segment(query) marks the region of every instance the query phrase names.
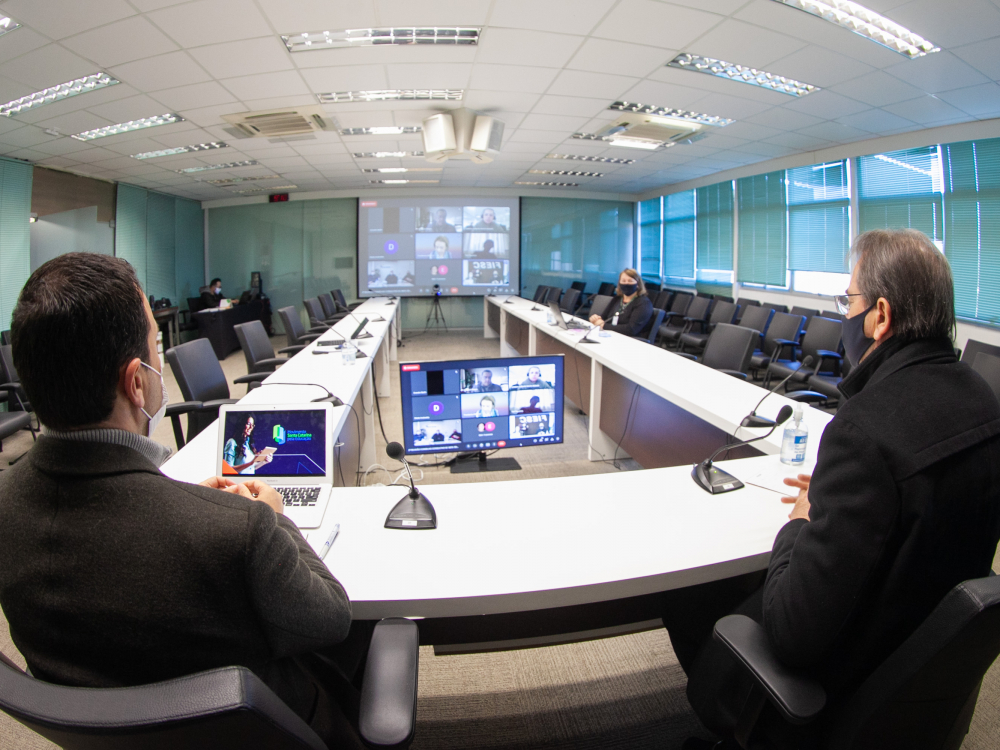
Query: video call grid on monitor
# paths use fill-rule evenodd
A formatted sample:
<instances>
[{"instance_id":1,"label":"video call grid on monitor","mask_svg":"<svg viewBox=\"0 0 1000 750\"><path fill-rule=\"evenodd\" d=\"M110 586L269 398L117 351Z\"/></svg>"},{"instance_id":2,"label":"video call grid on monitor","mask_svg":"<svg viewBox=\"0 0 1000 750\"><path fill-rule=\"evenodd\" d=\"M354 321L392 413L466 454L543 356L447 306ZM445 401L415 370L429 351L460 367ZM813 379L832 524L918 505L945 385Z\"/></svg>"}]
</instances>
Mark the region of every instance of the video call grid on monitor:
<instances>
[{"instance_id":1,"label":"video call grid on monitor","mask_svg":"<svg viewBox=\"0 0 1000 750\"><path fill-rule=\"evenodd\" d=\"M407 453L429 453L486 450L563 442L563 356L542 356L478 360L460 360L420 363L402 363L400 367L404 436Z\"/></svg>"},{"instance_id":2,"label":"video call grid on monitor","mask_svg":"<svg viewBox=\"0 0 1000 750\"><path fill-rule=\"evenodd\" d=\"M360 199L358 222L358 285L360 297L383 296L481 296L489 294L517 294L519 287L519 203L517 199L470 199L414 198L410 199Z\"/></svg>"},{"instance_id":3,"label":"video call grid on monitor","mask_svg":"<svg viewBox=\"0 0 1000 750\"><path fill-rule=\"evenodd\" d=\"M270 477L324 477L327 473L326 411L319 409L263 410L231 411L225 415L222 465L223 475L250 475ZM270 453L270 461L262 461L261 456Z\"/></svg>"}]
</instances>

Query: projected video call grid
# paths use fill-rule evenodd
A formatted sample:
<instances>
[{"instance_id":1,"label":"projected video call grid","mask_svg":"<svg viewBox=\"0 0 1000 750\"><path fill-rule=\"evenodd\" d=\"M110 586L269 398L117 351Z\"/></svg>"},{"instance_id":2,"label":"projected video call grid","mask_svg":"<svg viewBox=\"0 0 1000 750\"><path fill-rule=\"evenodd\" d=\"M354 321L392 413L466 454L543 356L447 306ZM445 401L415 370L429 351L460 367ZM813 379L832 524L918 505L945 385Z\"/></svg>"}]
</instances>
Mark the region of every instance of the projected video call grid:
<instances>
[{"instance_id":1,"label":"projected video call grid","mask_svg":"<svg viewBox=\"0 0 1000 750\"><path fill-rule=\"evenodd\" d=\"M515 294L519 283L517 263L517 208L506 200L491 201L477 200L477 205L435 204L430 200L417 199L412 201L386 199L382 200L360 200L359 207L358 267L360 296L397 295L401 296Z\"/></svg>"},{"instance_id":2,"label":"projected video call grid","mask_svg":"<svg viewBox=\"0 0 1000 750\"><path fill-rule=\"evenodd\" d=\"M489 449L562 442L562 405L561 360L550 358L532 358L519 364L507 364L519 360L477 361L401 365L404 426L408 453Z\"/></svg>"}]
</instances>

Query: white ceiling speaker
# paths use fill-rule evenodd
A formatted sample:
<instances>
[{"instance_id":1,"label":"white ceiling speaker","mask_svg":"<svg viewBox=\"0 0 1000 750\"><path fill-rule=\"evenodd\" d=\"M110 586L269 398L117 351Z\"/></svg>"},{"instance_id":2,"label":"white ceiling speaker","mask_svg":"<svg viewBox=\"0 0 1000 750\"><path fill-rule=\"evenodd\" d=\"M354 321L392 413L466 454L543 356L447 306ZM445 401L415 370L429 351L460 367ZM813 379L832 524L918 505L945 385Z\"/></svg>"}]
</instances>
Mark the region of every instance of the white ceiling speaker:
<instances>
[{"instance_id":1,"label":"white ceiling speaker","mask_svg":"<svg viewBox=\"0 0 1000 750\"><path fill-rule=\"evenodd\" d=\"M504 127L504 123L492 117L463 108L459 108L434 115L423 121L422 131L425 159L431 162L438 163L453 159L463 159L482 164L491 162L500 149Z\"/></svg>"}]
</instances>

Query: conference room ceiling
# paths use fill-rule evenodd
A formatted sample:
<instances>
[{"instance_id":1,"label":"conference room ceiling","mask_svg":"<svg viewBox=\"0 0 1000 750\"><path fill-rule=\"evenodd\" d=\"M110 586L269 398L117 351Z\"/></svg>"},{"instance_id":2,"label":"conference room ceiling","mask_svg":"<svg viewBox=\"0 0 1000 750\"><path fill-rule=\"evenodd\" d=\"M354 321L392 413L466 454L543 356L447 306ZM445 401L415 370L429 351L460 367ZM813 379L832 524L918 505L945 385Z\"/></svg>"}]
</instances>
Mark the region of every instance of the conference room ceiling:
<instances>
[{"instance_id":1,"label":"conference room ceiling","mask_svg":"<svg viewBox=\"0 0 1000 750\"><path fill-rule=\"evenodd\" d=\"M0 9L22 27L0 36L0 104L101 71L121 83L0 118L0 154L34 163L201 200L274 192L379 189L378 179L437 180L442 188L509 188L520 182L577 182L578 190L633 194L760 161L928 127L1000 117L1000 0L867 0L865 5L938 45L941 51L912 59L796 8L769 0L197 0L5 0ZM420 158L355 158L355 152L421 151L421 135L341 135L339 129L419 125L430 114L462 106L492 115L505 123L502 150L490 165L453 160L437 165ZM703 139L650 152L612 146L608 142L573 138L574 133L595 134L621 114L607 108L616 100L683 110L735 120L725 127L706 126ZM482 27L478 45L388 45L289 52L281 37L344 28ZM235 139L222 116L252 111L319 105L336 127L295 140ZM717 58L821 87L802 98L665 65L681 53ZM387 89L445 89L465 91L461 101L404 101L320 103L318 94ZM184 121L83 141L71 135L169 112ZM140 160L131 155L222 141L229 146ZM550 159L552 153L636 160L631 164ZM176 170L254 160L256 165L185 173ZM441 167L441 172L375 173L363 169ZM604 176L536 174L530 170L564 170Z\"/></svg>"}]
</instances>

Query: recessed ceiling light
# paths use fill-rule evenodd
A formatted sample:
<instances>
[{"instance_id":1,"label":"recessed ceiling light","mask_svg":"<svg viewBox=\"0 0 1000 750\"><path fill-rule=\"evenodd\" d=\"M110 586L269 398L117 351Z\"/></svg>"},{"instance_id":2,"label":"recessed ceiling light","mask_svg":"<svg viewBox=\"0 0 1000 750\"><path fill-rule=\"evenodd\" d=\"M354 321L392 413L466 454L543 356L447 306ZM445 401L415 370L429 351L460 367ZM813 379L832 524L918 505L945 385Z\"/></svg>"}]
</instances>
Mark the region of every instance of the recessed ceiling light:
<instances>
[{"instance_id":1,"label":"recessed ceiling light","mask_svg":"<svg viewBox=\"0 0 1000 750\"><path fill-rule=\"evenodd\" d=\"M632 148L644 150L655 150L664 147L672 146L673 144L648 139L625 137L619 136L609 138L607 142L612 146Z\"/></svg>"},{"instance_id":2,"label":"recessed ceiling light","mask_svg":"<svg viewBox=\"0 0 1000 750\"><path fill-rule=\"evenodd\" d=\"M265 193L273 193L274 191L283 190L297 189L298 186L293 184L289 184L287 185L283 185L268 187L251 188L247 189L232 191L234 193L243 195Z\"/></svg>"},{"instance_id":3,"label":"recessed ceiling light","mask_svg":"<svg viewBox=\"0 0 1000 750\"><path fill-rule=\"evenodd\" d=\"M281 37L289 52L300 52L322 49L382 45L477 45L481 27L405 27L403 28L374 28L313 32L309 32Z\"/></svg>"},{"instance_id":4,"label":"recessed ceiling light","mask_svg":"<svg viewBox=\"0 0 1000 750\"><path fill-rule=\"evenodd\" d=\"M819 87L752 68L712 58L683 53L668 62L666 66L712 75L725 79L757 86L793 96L800 97L819 90Z\"/></svg>"},{"instance_id":5,"label":"recessed ceiling light","mask_svg":"<svg viewBox=\"0 0 1000 750\"><path fill-rule=\"evenodd\" d=\"M424 151L379 151L377 152L355 152L351 155L355 158L394 158L417 157L424 157Z\"/></svg>"},{"instance_id":6,"label":"recessed ceiling light","mask_svg":"<svg viewBox=\"0 0 1000 750\"><path fill-rule=\"evenodd\" d=\"M125 122L79 133L71 136L72 138L83 141L87 141L132 131L185 121L179 114L167 114Z\"/></svg>"},{"instance_id":7,"label":"recessed ceiling light","mask_svg":"<svg viewBox=\"0 0 1000 750\"><path fill-rule=\"evenodd\" d=\"M9 17L4 17L0 16L0 36L15 30L22 26Z\"/></svg>"},{"instance_id":8,"label":"recessed ceiling light","mask_svg":"<svg viewBox=\"0 0 1000 750\"><path fill-rule=\"evenodd\" d=\"M201 166L175 170L174 171L183 174L188 174L219 169L224 169L253 166L259 165L257 160L247 160L241 161L210 165Z\"/></svg>"},{"instance_id":9,"label":"recessed ceiling light","mask_svg":"<svg viewBox=\"0 0 1000 750\"><path fill-rule=\"evenodd\" d=\"M556 187L579 187L579 184L575 183L557 182L542 182L520 181L515 181L514 185L531 186Z\"/></svg>"},{"instance_id":10,"label":"recessed ceiling light","mask_svg":"<svg viewBox=\"0 0 1000 750\"><path fill-rule=\"evenodd\" d=\"M423 129L418 126L384 126L386 127L348 128L339 130L341 136L374 135L394 135L418 133Z\"/></svg>"},{"instance_id":11,"label":"recessed ceiling light","mask_svg":"<svg viewBox=\"0 0 1000 750\"><path fill-rule=\"evenodd\" d=\"M806 12L860 35L908 58L912 59L941 50L936 45L893 21L860 4L846 0L775 0L775 1Z\"/></svg>"},{"instance_id":12,"label":"recessed ceiling light","mask_svg":"<svg viewBox=\"0 0 1000 750\"><path fill-rule=\"evenodd\" d=\"M221 142L212 142L155 151L146 152L131 155L132 158L141 160L179 154L210 150L228 147L228 144Z\"/></svg>"},{"instance_id":13,"label":"recessed ceiling light","mask_svg":"<svg viewBox=\"0 0 1000 750\"><path fill-rule=\"evenodd\" d=\"M119 81L103 72L99 72L45 89L11 101L0 106L0 114L9 117L24 111L75 96L108 87L119 83Z\"/></svg>"},{"instance_id":14,"label":"recessed ceiling light","mask_svg":"<svg viewBox=\"0 0 1000 750\"><path fill-rule=\"evenodd\" d=\"M371 184L408 184L422 183L426 184L431 183L438 183L440 180L420 180L398 179L384 179L382 180L370 180Z\"/></svg>"},{"instance_id":15,"label":"recessed ceiling light","mask_svg":"<svg viewBox=\"0 0 1000 750\"><path fill-rule=\"evenodd\" d=\"M636 160L618 158L582 155L548 154L545 158L553 159L574 160L588 162L593 162L617 164L634 164Z\"/></svg>"},{"instance_id":16,"label":"recessed ceiling light","mask_svg":"<svg viewBox=\"0 0 1000 750\"><path fill-rule=\"evenodd\" d=\"M387 90L353 91L318 94L319 102L324 103L388 101L386 100L440 100L457 101L462 99L464 95L464 90L407 89L409 90Z\"/></svg>"},{"instance_id":17,"label":"recessed ceiling light","mask_svg":"<svg viewBox=\"0 0 1000 750\"><path fill-rule=\"evenodd\" d=\"M723 127L734 122L734 120L726 118L678 109L645 104L616 101L607 108L611 110L639 113L699 123L699 124Z\"/></svg>"},{"instance_id":18,"label":"recessed ceiling light","mask_svg":"<svg viewBox=\"0 0 1000 750\"><path fill-rule=\"evenodd\" d=\"M416 172L441 172L443 168L416 168L394 167L387 168L366 168L361 171L368 173L393 173Z\"/></svg>"},{"instance_id":19,"label":"recessed ceiling light","mask_svg":"<svg viewBox=\"0 0 1000 750\"><path fill-rule=\"evenodd\" d=\"M543 170L533 169L528 171L531 174L542 174L562 176L581 177L604 177L603 173L584 171L562 170Z\"/></svg>"},{"instance_id":20,"label":"recessed ceiling light","mask_svg":"<svg viewBox=\"0 0 1000 750\"><path fill-rule=\"evenodd\" d=\"M282 179L280 175L269 175L223 178L212 180L206 180L205 183L220 186L228 186L240 184L246 182L251 182L256 181ZM265 188L269 190L274 188Z\"/></svg>"}]
</instances>

